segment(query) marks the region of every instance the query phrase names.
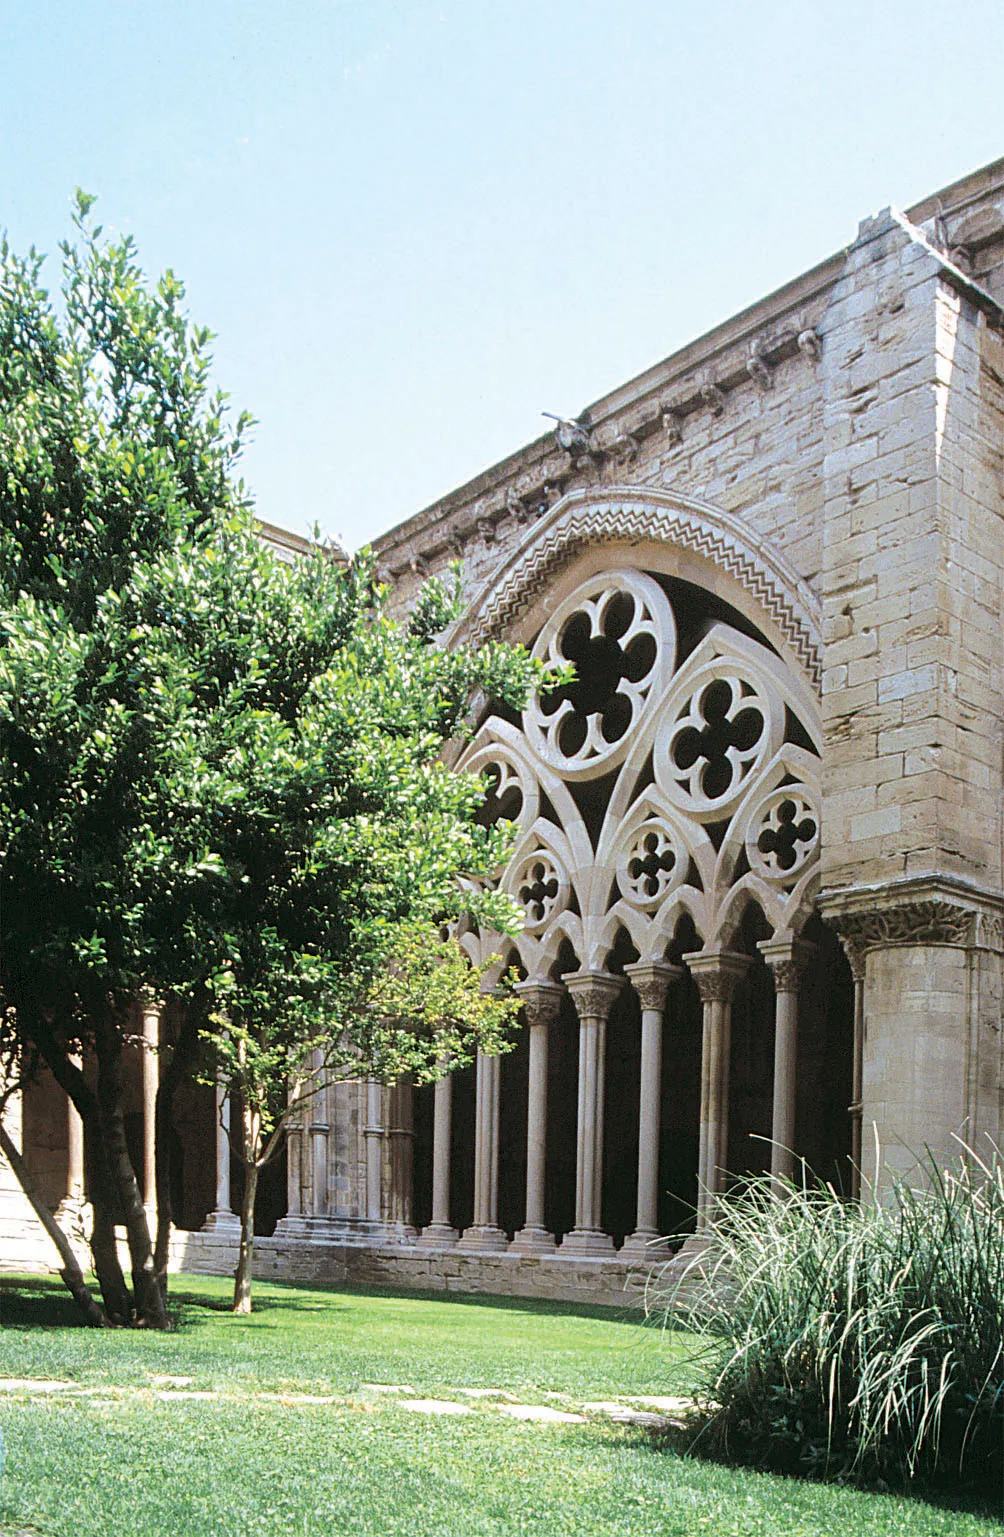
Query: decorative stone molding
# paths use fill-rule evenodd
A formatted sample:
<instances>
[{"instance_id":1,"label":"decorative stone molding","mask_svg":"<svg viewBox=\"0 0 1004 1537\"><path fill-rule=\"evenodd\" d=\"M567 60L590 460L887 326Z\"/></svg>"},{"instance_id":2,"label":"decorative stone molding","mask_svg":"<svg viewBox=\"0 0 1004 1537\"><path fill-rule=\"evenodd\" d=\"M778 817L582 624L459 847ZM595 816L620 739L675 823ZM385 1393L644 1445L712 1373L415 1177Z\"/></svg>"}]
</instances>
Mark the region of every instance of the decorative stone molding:
<instances>
[{"instance_id":1,"label":"decorative stone molding","mask_svg":"<svg viewBox=\"0 0 1004 1537\"><path fill-rule=\"evenodd\" d=\"M731 577L758 603L789 644L818 694L821 686L821 610L818 600L782 555L763 540L756 539L736 518L695 500L653 488L611 487L603 495L585 488L568 493L539 521L516 553L506 574L487 583L453 633L479 643L503 633L529 609L560 569L584 549L607 542L653 541L678 546L700 555Z\"/></svg>"},{"instance_id":2,"label":"decorative stone molding","mask_svg":"<svg viewBox=\"0 0 1004 1537\"><path fill-rule=\"evenodd\" d=\"M610 1008L623 987L623 979L610 973L595 970L565 974L562 979L573 999L580 1019L606 1019Z\"/></svg>"},{"instance_id":3,"label":"decorative stone molding","mask_svg":"<svg viewBox=\"0 0 1004 1537\"><path fill-rule=\"evenodd\" d=\"M637 962L627 964L624 969L633 987L643 1011L663 1011L669 988L673 982L683 975L682 968L664 963L652 962Z\"/></svg>"},{"instance_id":4,"label":"decorative stone molding","mask_svg":"<svg viewBox=\"0 0 1004 1537\"><path fill-rule=\"evenodd\" d=\"M835 914L829 919L840 936L865 953L870 950L895 946L912 946L935 945L964 946L971 944L975 920L982 916L966 908L944 901L932 899L901 903L887 908Z\"/></svg>"}]
</instances>

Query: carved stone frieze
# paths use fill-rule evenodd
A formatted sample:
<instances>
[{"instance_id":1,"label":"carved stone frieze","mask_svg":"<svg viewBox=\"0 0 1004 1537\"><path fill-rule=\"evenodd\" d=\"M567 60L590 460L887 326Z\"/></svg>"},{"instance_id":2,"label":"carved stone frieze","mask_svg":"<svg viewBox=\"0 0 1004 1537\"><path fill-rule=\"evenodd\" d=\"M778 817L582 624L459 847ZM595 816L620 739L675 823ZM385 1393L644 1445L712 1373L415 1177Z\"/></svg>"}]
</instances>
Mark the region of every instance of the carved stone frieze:
<instances>
[{"instance_id":1,"label":"carved stone frieze","mask_svg":"<svg viewBox=\"0 0 1004 1537\"><path fill-rule=\"evenodd\" d=\"M986 932L985 923L993 924L993 917L976 912L971 908L941 899L919 899L886 906L877 906L869 910L835 913L829 919L841 938L862 953L874 949L898 946L946 945L963 947L973 943L975 920L985 920L980 932Z\"/></svg>"}]
</instances>

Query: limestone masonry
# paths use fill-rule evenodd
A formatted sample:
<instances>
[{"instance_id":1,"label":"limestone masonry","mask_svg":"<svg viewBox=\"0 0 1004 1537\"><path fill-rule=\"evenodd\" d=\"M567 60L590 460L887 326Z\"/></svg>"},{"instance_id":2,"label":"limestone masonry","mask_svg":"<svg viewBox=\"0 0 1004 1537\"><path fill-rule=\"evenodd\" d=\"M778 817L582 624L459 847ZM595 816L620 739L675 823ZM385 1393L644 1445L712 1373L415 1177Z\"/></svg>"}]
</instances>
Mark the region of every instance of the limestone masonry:
<instances>
[{"instance_id":1,"label":"limestone masonry","mask_svg":"<svg viewBox=\"0 0 1004 1537\"><path fill-rule=\"evenodd\" d=\"M375 554L404 612L427 576L460 560L471 600L456 639L521 638L542 656L575 661L577 681L513 717L487 711L459 764L490 775L488 814L514 820L518 842L501 881L526 908L526 928L502 957L519 965L526 1022L515 1051L424 1089L347 1083L330 1088L295 1127L264 1207L261 1273L622 1301L669 1245L703 1241L713 1194L747 1172L810 1169L853 1193L930 1150L950 1159L963 1139L983 1152L1004 1132L1002 997L1004 816L1004 160L909 209L863 220L854 243L382 537ZM189 1268L232 1269L236 1232L222 1098L194 1086L180 1099L172 1158L181 1216L174 1261ZM18 1108L24 1151L65 1214L85 1216L78 1128L55 1084L41 1081ZM4 1264L48 1264L45 1242L13 1185L0 1188ZM137 1162L142 1165L158 1058L137 1048L134 1115ZM464 933L472 957L498 950L494 935ZM171 1040L166 1018L139 1032Z\"/></svg>"}]
</instances>

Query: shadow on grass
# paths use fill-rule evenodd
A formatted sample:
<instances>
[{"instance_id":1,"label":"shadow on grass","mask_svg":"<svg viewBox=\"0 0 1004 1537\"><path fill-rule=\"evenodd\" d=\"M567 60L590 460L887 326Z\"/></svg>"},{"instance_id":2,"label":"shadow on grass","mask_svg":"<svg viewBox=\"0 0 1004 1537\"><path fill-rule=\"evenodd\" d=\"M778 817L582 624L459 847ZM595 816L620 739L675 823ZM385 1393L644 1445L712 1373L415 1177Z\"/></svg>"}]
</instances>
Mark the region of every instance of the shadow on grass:
<instances>
[{"instance_id":1,"label":"shadow on grass","mask_svg":"<svg viewBox=\"0 0 1004 1537\"><path fill-rule=\"evenodd\" d=\"M369 1299L405 1303L421 1302L429 1307L470 1308L545 1317L582 1318L635 1327L646 1321L640 1307L619 1308L594 1304L469 1293L343 1285L329 1287L315 1283L309 1287L269 1279L255 1284L252 1317L268 1314L322 1314L349 1309L352 1301ZM47 1329L87 1327L61 1280L48 1276L0 1275L0 1327ZM195 1277L171 1276L167 1301L174 1328L198 1326L200 1313L231 1314L228 1278L205 1278L228 1289L218 1296L201 1289Z\"/></svg>"},{"instance_id":2,"label":"shadow on grass","mask_svg":"<svg viewBox=\"0 0 1004 1537\"><path fill-rule=\"evenodd\" d=\"M694 1421L689 1425L639 1431L639 1441L658 1456L667 1454L734 1470L738 1469L782 1479L795 1485L837 1486L878 1496L902 1499L918 1506L998 1520L1004 1515L1004 1489L999 1493L971 1487L927 1487L904 1484L892 1487L882 1482L859 1481L848 1478L827 1478L823 1475L773 1467L769 1462L751 1457L745 1458L736 1451L729 1454L711 1447L703 1438L714 1418L710 1414L699 1421Z\"/></svg>"}]
</instances>

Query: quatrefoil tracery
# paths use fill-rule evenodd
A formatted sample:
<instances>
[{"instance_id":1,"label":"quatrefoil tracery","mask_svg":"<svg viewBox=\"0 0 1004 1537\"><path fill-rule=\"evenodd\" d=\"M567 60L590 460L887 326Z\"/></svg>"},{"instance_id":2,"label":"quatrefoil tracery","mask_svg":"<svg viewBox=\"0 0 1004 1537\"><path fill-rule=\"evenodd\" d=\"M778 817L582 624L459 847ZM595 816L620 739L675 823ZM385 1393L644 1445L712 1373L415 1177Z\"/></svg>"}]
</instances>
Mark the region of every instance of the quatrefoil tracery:
<instances>
[{"instance_id":1,"label":"quatrefoil tracery","mask_svg":"<svg viewBox=\"0 0 1004 1537\"><path fill-rule=\"evenodd\" d=\"M752 868L771 880L788 880L800 872L817 852L819 833L819 809L814 792L807 785L789 785L774 790L752 820L746 839L747 857Z\"/></svg>"},{"instance_id":2,"label":"quatrefoil tracery","mask_svg":"<svg viewBox=\"0 0 1004 1537\"><path fill-rule=\"evenodd\" d=\"M538 846L519 861L506 883L524 910L526 930L534 934L544 929L553 917L567 905L570 884L549 850Z\"/></svg>"},{"instance_id":3,"label":"quatrefoil tracery","mask_svg":"<svg viewBox=\"0 0 1004 1537\"><path fill-rule=\"evenodd\" d=\"M698 686L680 710L668 734L664 760L667 784L697 815L725 814L734 806L750 774L757 768L780 735L776 712L754 686L738 673L723 670Z\"/></svg>"},{"instance_id":4,"label":"quatrefoil tracery","mask_svg":"<svg viewBox=\"0 0 1004 1537\"><path fill-rule=\"evenodd\" d=\"M671 830L661 818L650 815L636 830L618 863L617 876L618 886L623 897L634 906L647 909L657 907L674 887L679 885L686 868L686 859Z\"/></svg>"},{"instance_id":5,"label":"quatrefoil tracery","mask_svg":"<svg viewBox=\"0 0 1004 1537\"><path fill-rule=\"evenodd\" d=\"M607 771L622 759L651 696L670 675L675 655L675 625L670 605L658 583L640 572L607 572L584 584L555 611L539 636L533 654L554 666L574 665L574 681L534 699L524 714L524 729L537 754L566 778L585 778Z\"/></svg>"}]
</instances>

